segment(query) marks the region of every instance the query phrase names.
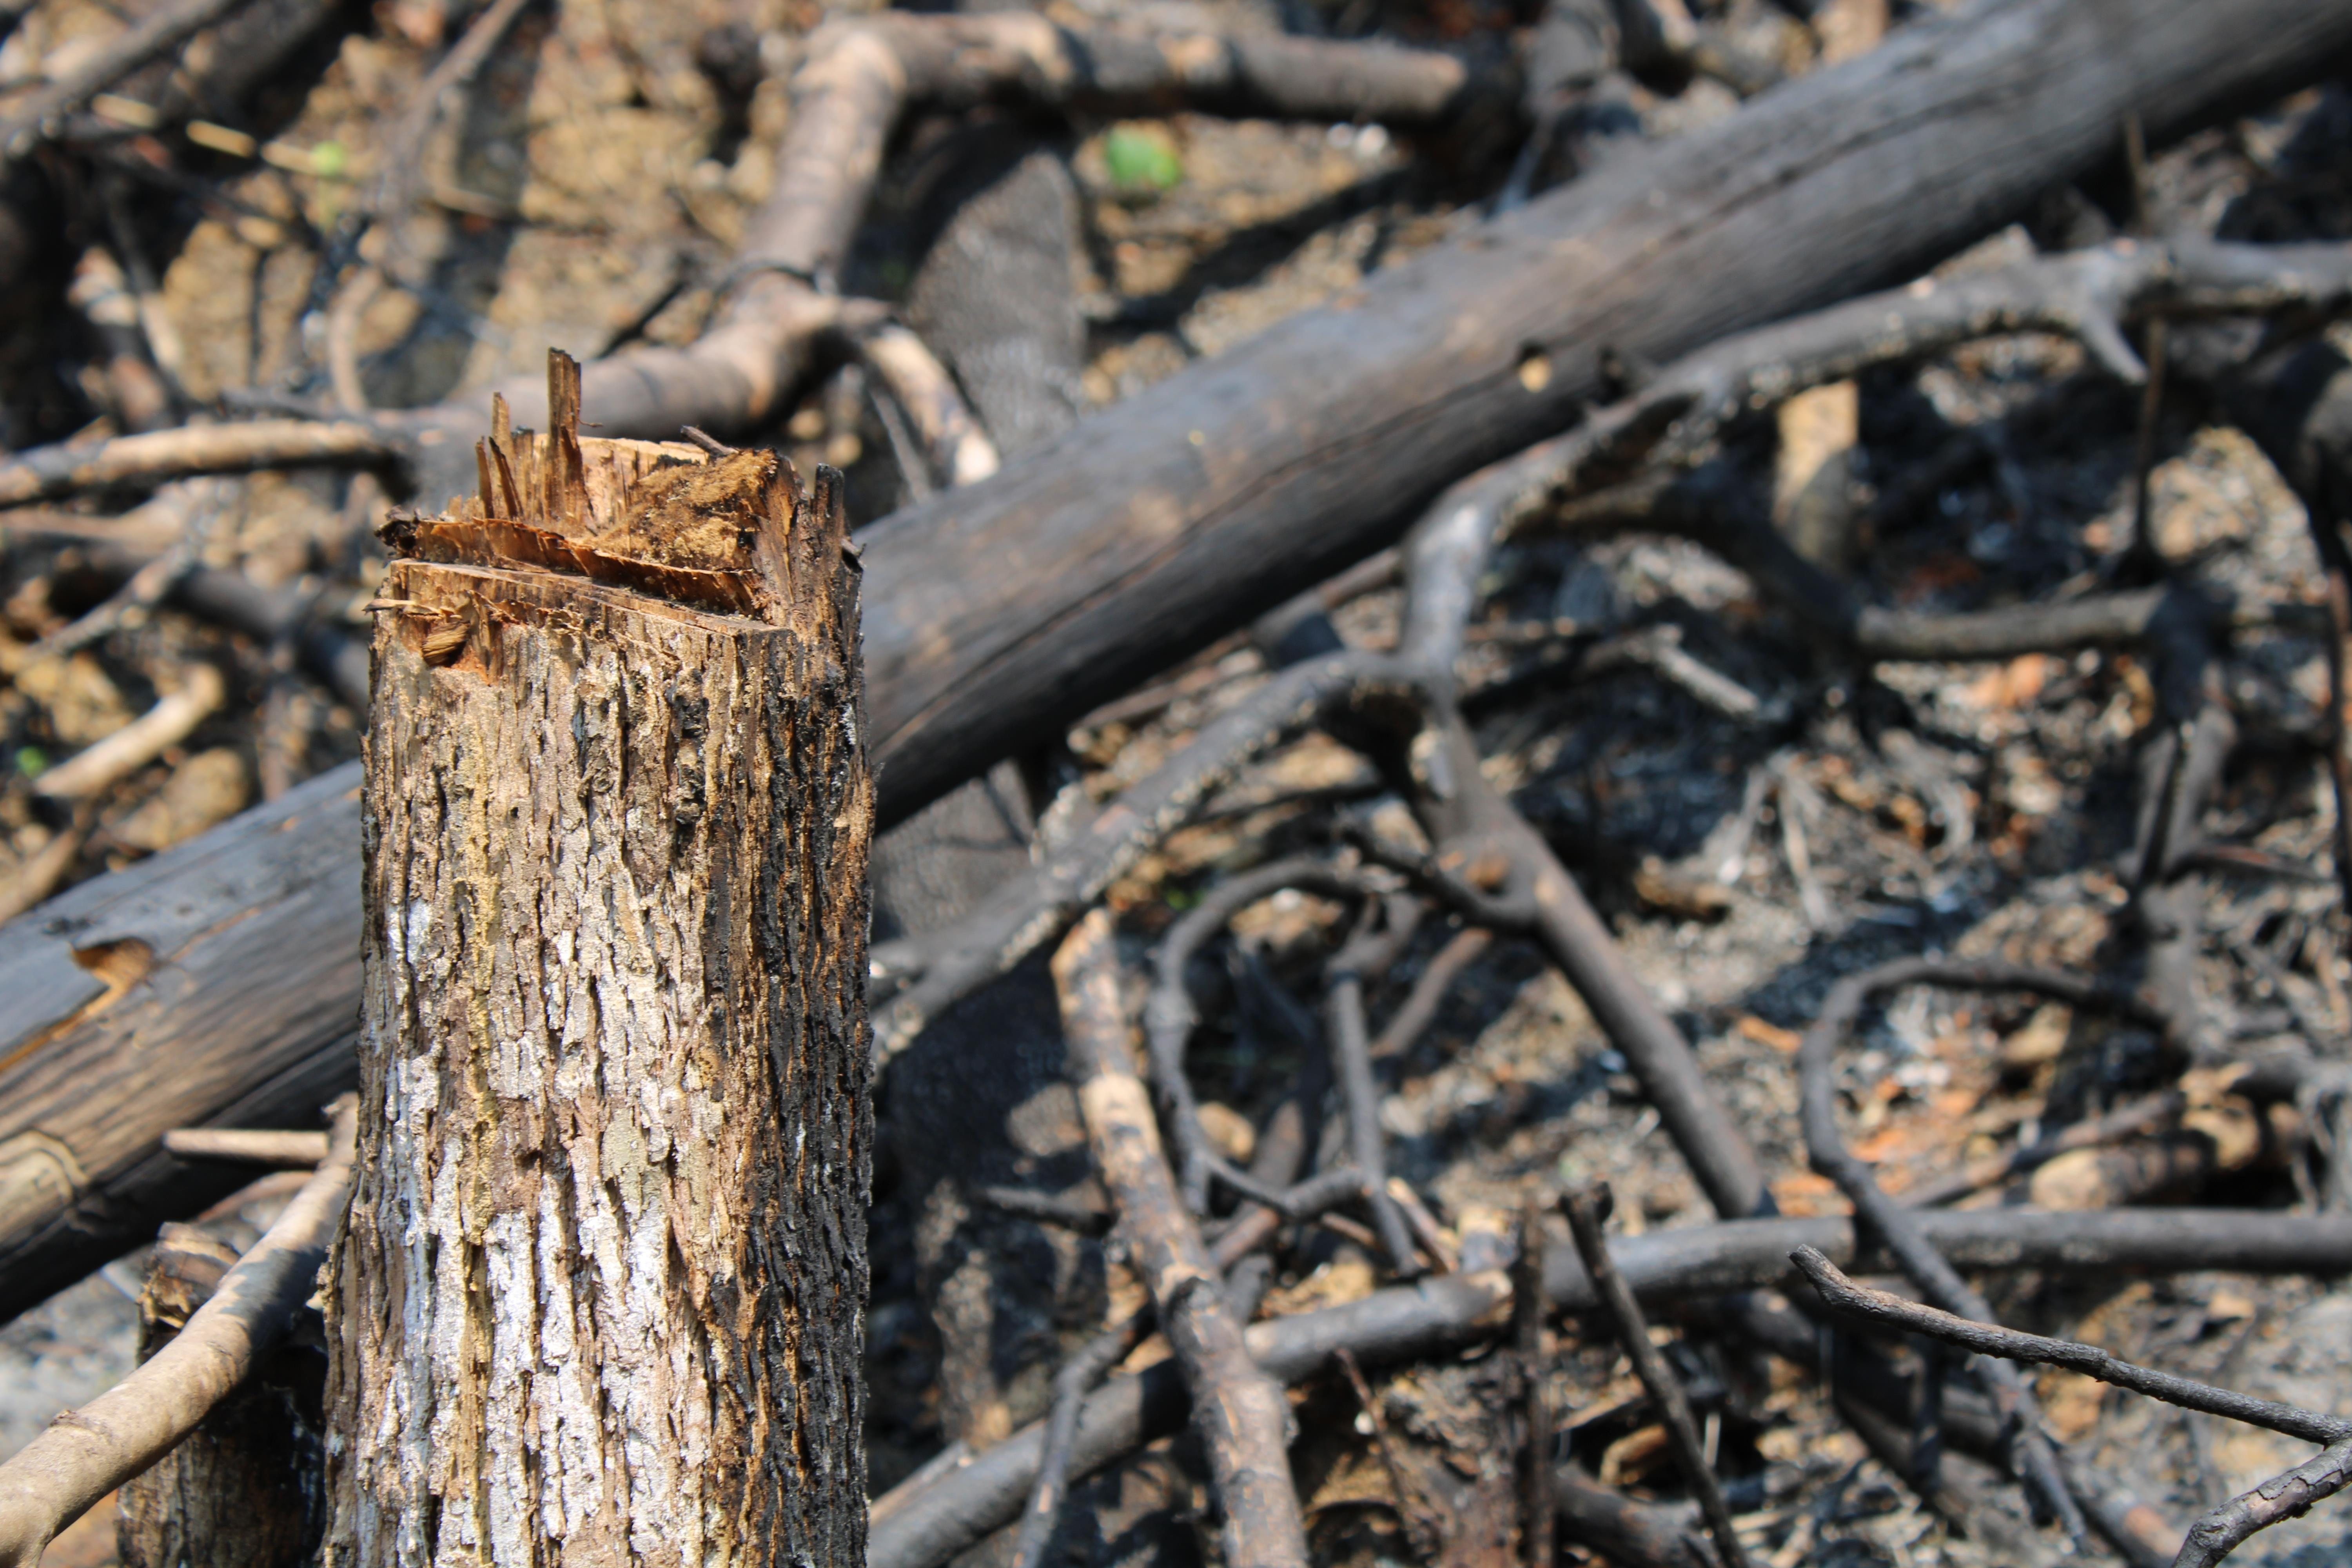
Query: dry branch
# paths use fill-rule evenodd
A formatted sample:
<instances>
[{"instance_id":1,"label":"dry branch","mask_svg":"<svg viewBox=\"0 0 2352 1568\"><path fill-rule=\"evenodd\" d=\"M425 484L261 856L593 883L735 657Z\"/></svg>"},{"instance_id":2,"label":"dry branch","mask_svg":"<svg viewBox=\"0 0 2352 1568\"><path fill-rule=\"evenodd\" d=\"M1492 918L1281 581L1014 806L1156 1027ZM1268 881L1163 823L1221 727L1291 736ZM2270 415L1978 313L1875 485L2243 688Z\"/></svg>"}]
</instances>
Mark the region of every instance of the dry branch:
<instances>
[{"instance_id":1,"label":"dry branch","mask_svg":"<svg viewBox=\"0 0 2352 1568\"><path fill-rule=\"evenodd\" d=\"M177 1130L164 1134L162 1142L165 1152L183 1158L216 1160L295 1168L313 1167L328 1157L327 1135L314 1132L197 1128Z\"/></svg>"},{"instance_id":2,"label":"dry branch","mask_svg":"<svg viewBox=\"0 0 2352 1568\"><path fill-rule=\"evenodd\" d=\"M0 1056L0 1185L13 1199L0 1217L0 1314L13 1316L152 1237L160 1219L194 1214L243 1184L247 1175L227 1165L186 1163L161 1150L163 1133L190 1124L287 1126L356 1083L359 893L349 854L360 836L358 763L333 769L226 826L126 870L76 886L0 936L0 997L32 1026L12 1029Z\"/></svg>"},{"instance_id":3,"label":"dry branch","mask_svg":"<svg viewBox=\"0 0 2352 1568\"><path fill-rule=\"evenodd\" d=\"M309 466L381 467L395 463L407 449L391 431L360 421L261 420L196 426L112 438L88 446L58 446L31 449L0 463L0 506L8 506L88 490L156 482L192 475Z\"/></svg>"},{"instance_id":4,"label":"dry branch","mask_svg":"<svg viewBox=\"0 0 2352 1568\"><path fill-rule=\"evenodd\" d=\"M1002 467L1001 458L945 367L914 332L897 323L885 323L854 336L859 353L910 422L921 446L919 467L909 479L920 479L925 471L949 486L963 486L988 478Z\"/></svg>"},{"instance_id":5,"label":"dry branch","mask_svg":"<svg viewBox=\"0 0 2352 1568\"><path fill-rule=\"evenodd\" d=\"M1134 1068L1132 1040L1111 918L1098 910L1079 923L1057 952L1053 965L1081 1111L1097 1169L1113 1195L1131 1265L1151 1293L1159 1322L1183 1373L1223 1518L1225 1559L1238 1568L1304 1568L1307 1545L1286 1455L1288 1408L1278 1388L1254 1364L1222 1293L1221 1280L1163 1156L1149 1094Z\"/></svg>"},{"instance_id":6,"label":"dry branch","mask_svg":"<svg viewBox=\"0 0 2352 1568\"><path fill-rule=\"evenodd\" d=\"M1829 1305L1841 1312L1906 1331L1925 1334L1979 1354L2030 1363L2058 1366L2189 1410L2219 1415L2325 1446L2352 1438L2352 1421L2273 1401L2259 1399L2124 1361L2103 1349L2080 1342L2026 1333L1961 1316L1853 1282L1816 1248L1794 1248L1790 1258Z\"/></svg>"},{"instance_id":7,"label":"dry branch","mask_svg":"<svg viewBox=\"0 0 2352 1568\"><path fill-rule=\"evenodd\" d=\"M1552 1309L1544 1277L1546 1242L1541 1207L1532 1197L1522 1205L1517 1230L1517 1248L1511 1270L1512 1331L1522 1414L1524 1453L1521 1459L1520 1493L1521 1556L1528 1568L1551 1568L1555 1557L1554 1443L1556 1426L1548 1394L1544 1332ZM1605 1240L1601 1252L1605 1265Z\"/></svg>"},{"instance_id":8,"label":"dry branch","mask_svg":"<svg viewBox=\"0 0 2352 1568\"><path fill-rule=\"evenodd\" d=\"M811 37L793 80L793 122L779 158L779 183L760 214L745 252L758 263L812 281L837 277L878 172L886 142L907 107L925 102L951 107L1004 100L1112 113L1192 110L1264 117L1427 124L1456 116L1484 84L1459 60L1446 54L1389 46L1280 37L1073 32L1032 14L961 16L878 16L830 22Z\"/></svg>"},{"instance_id":9,"label":"dry branch","mask_svg":"<svg viewBox=\"0 0 2352 1568\"><path fill-rule=\"evenodd\" d=\"M2315 1503L2352 1485L2352 1438L2332 1445L2321 1454L2209 1511L2191 1529L2173 1568L2211 1568L2254 1533L2275 1523L2301 1515Z\"/></svg>"},{"instance_id":10,"label":"dry branch","mask_svg":"<svg viewBox=\"0 0 2352 1568\"><path fill-rule=\"evenodd\" d=\"M1595 1295L1643 1385L1663 1415L1685 1482L1696 1496L1723 1568L1746 1568L1748 1560L1702 1443L1690 1406L1678 1380L1650 1340L1647 1322L1633 1292L1614 1267L1603 1228L1613 1201L1606 1183L1564 1194L1560 1203Z\"/></svg>"},{"instance_id":11,"label":"dry branch","mask_svg":"<svg viewBox=\"0 0 2352 1568\"><path fill-rule=\"evenodd\" d=\"M1009 1568L1038 1568L1057 1524L1067 1489L1070 1457L1086 1396L1135 1346L1150 1325L1151 1314L1144 1310L1098 1335L1075 1355L1058 1372L1038 1471L1024 1512Z\"/></svg>"},{"instance_id":12,"label":"dry branch","mask_svg":"<svg viewBox=\"0 0 2352 1568\"><path fill-rule=\"evenodd\" d=\"M240 1382L257 1356L285 1336L296 1310L309 1297L342 1219L352 1180L355 1112L347 1103L337 1114L328 1159L269 1229L225 1277L212 1298L164 1349L109 1392L58 1421L0 1468L0 1568L34 1568L49 1540L106 1494L152 1465L195 1427L216 1403Z\"/></svg>"},{"instance_id":13,"label":"dry branch","mask_svg":"<svg viewBox=\"0 0 2352 1568\"><path fill-rule=\"evenodd\" d=\"M1984 1355L2038 1364L2056 1365L2185 1409L2220 1415L2327 1447L2322 1454L2210 1511L2188 1534L2174 1568L2210 1568L2263 1527L2294 1517L2352 1483L2352 1422L2278 1402L2259 1399L2126 1362L2092 1345L2019 1332L1953 1314L1855 1284L1815 1249L1800 1247L1790 1258L1832 1309L1853 1317L1931 1337Z\"/></svg>"},{"instance_id":14,"label":"dry branch","mask_svg":"<svg viewBox=\"0 0 2352 1568\"><path fill-rule=\"evenodd\" d=\"M2352 1215L2305 1216L2261 1211L2142 1209L2058 1215L2021 1211L1928 1211L1918 1217L1928 1240L1958 1268L2103 1272L2125 1269L2334 1273L2352 1267ZM1318 1373L1343 1345L1366 1363L1420 1358L1493 1330L1508 1301L1507 1281L1492 1273L1431 1279L1380 1291L1352 1304L1255 1323L1244 1332L1253 1359L1273 1378L1288 1383ZM1719 1296L1791 1280L1790 1253L1811 1245L1846 1268L1884 1268L1885 1254L1856 1240L1854 1222L1844 1217L1734 1221L1615 1240L1611 1255L1637 1300L1653 1302ZM877 1500L867 1568L935 1568L1016 1517L1037 1472L1044 1429L1032 1425L971 1459ZM1151 1438L1181 1429L1187 1415L1183 1380L1165 1363L1138 1375L1113 1378L1086 1402L1069 1464L1073 1477L1089 1474ZM1588 1274L1573 1253L1556 1252L1547 1259L1547 1288L1560 1310L1589 1313L1600 1305Z\"/></svg>"},{"instance_id":15,"label":"dry branch","mask_svg":"<svg viewBox=\"0 0 2352 1568\"><path fill-rule=\"evenodd\" d=\"M183 686L160 700L136 720L42 773L35 781L36 792L54 799L71 801L97 795L185 740L226 699L226 683L215 667L200 661L190 665Z\"/></svg>"}]
</instances>

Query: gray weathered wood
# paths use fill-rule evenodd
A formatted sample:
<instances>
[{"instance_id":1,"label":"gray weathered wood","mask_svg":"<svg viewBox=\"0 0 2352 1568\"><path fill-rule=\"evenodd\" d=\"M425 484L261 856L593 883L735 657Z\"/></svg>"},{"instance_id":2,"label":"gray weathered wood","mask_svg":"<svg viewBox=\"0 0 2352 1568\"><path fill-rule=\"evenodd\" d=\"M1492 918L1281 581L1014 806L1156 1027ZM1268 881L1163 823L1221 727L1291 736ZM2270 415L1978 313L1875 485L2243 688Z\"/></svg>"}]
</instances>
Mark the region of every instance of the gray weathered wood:
<instances>
[{"instance_id":1,"label":"gray weathered wood","mask_svg":"<svg viewBox=\"0 0 2352 1568\"><path fill-rule=\"evenodd\" d=\"M251 1171L211 1162L183 1162L161 1151L164 1132L186 1125L313 1127L323 1104L352 1085L359 973L359 767L336 768L211 833L126 870L90 880L0 928L0 995L10 1021L0 1045L0 1316L11 1316L152 1236L160 1220L195 1213L251 1179Z\"/></svg>"}]
</instances>

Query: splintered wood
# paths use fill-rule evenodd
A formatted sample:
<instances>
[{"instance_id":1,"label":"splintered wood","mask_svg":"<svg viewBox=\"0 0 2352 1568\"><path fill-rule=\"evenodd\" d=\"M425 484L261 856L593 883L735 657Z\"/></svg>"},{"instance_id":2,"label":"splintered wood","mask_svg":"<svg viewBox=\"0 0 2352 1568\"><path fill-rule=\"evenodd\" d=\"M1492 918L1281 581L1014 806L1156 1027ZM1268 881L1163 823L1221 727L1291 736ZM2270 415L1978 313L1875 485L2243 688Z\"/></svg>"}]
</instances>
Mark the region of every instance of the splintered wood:
<instances>
[{"instance_id":1,"label":"splintered wood","mask_svg":"<svg viewBox=\"0 0 2352 1568\"><path fill-rule=\"evenodd\" d=\"M330 1270L333 1521L326 1561L340 1564L855 1564L864 1560L865 1509L859 1356L870 1124L864 989L871 787L863 755L856 590L834 472L821 468L813 497L774 454L580 437L577 366L559 353L551 360L551 432L511 430L501 405L480 448L481 494L446 516L387 528L396 556L380 600L365 798L366 928L360 1172L347 1235Z\"/></svg>"}]
</instances>

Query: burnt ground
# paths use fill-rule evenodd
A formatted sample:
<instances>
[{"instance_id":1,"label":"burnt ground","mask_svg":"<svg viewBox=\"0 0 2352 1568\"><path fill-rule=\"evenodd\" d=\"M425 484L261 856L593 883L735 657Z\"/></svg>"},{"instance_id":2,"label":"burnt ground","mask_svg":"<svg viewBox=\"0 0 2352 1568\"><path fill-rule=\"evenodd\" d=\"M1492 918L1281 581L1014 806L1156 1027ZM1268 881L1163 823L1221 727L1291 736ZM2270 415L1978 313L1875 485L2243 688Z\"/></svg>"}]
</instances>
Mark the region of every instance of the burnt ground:
<instances>
[{"instance_id":1,"label":"burnt ground","mask_svg":"<svg viewBox=\"0 0 2352 1568\"><path fill-rule=\"evenodd\" d=\"M1577 871L1769 1160L1784 1211L1832 1212L1843 1200L1807 1169L1795 1122L1794 1039L1839 974L1906 952L1986 954L2129 975L2138 950L2123 915L2137 755L2156 718L2149 672L2128 654L2035 655L1995 665L1833 667L1736 572L1690 544L1637 536L1594 543L1534 530L1496 562L1475 714L1489 772ZM536 367L551 342L583 356L697 333L772 167L795 40L821 14L803 0L561 0L528 12L426 150L430 199L400 226L423 281L369 308L357 338L369 400L404 406ZM129 399L107 364L100 282L152 278L145 352L192 407L240 389L318 400L337 226L375 173L369 159L465 15L408 0L343 14L243 112L247 129L311 153L310 174L158 142L60 179L58 251L6 310L0 436L13 447L120 429ZM1019 128L1067 161L1079 214L1067 284L1087 324L1076 406L1112 402L1474 221L1509 174L1512 148L1415 143L1374 129L1187 117ZM2069 342L2021 335L1865 379L1827 444L1767 417L1729 440L1759 485L1803 457L1871 601L1953 610L2072 595L2128 576L2138 408ZM1054 1365L1136 1287L1097 1245L978 1207L954 1173L1083 1192L1084 1150L1049 1033L1033 1033L937 1146L918 1079L887 1085L876 1207L870 1447L877 1491L957 1436L980 1443L1042 1413ZM357 717L286 656L167 608L138 616L66 658L33 651L110 590L70 542L6 532L0 577L0 886L24 872L61 828L26 785L214 662L228 699L183 745L105 794L67 882L131 863L358 752ZM1503 938L1475 963L1386 1083L1392 1158L1469 1265L1498 1259L1520 1202L1605 1175L1625 1230L1705 1223L1698 1190L1580 1001L1531 945ZM2340 1060L2352 1030L2352 982L2329 866L2323 644L2287 615L2237 632L2224 668L2242 737L2207 828L2273 866L2206 877L2200 979L2219 1030L2249 1051L2294 1037ZM2179 1079L2153 1037L2016 1000L1914 992L1874 1012L1842 1066L1848 1134L1895 1191ZM1841 1426L1815 1384L1692 1318L1662 1325L1710 1425L1751 1549L1773 1563L1982 1563ZM1988 1281L2005 1321L2281 1399L2352 1413L2351 1297L2326 1280L2195 1275L2140 1279L2008 1276ZM2301 507L2247 437L2177 395L2157 421L2153 535L2170 574L2255 605L2309 606L2322 587ZM2347 234L2352 95L2331 85L2162 152L2148 179L2157 226L2264 240ZM1345 911L1291 893L1247 910L1203 971L1194 1082L1237 1140L1289 1089L1302 1047L1265 1021L1267 982L1308 1003ZM1416 1367L1371 1370L1419 1506L1447 1517L1446 1562L1500 1562L1511 1550L1507 1359L1479 1351ZM1225 810L1178 834L1112 893L1138 952L1217 875L1288 848L1328 846L1334 809L1398 816L1351 752L1313 735L1254 768ZM306 472L224 482L201 519L203 559L359 615L381 559L365 528L382 497L345 477ZM2295 1445L2045 1373L2049 1420L2179 1521L2302 1457ZM1233 640L1174 672L1175 697L1088 722L1027 770L1046 836L1134 780L1263 677L1257 653ZM0 1331L0 1454L129 1366L136 1255ZM1090 0L1045 7L1071 23L1306 30L1490 47L1534 17L1471 0ZM1298 1390L1300 1489L1321 1562L1411 1561L1391 1491L1343 1381ZM1085 1484L1057 1552L1100 1565L1214 1556L1197 1456L1171 1440ZM1566 1455L1639 1498L1683 1495L1653 1412L1598 1325L1564 1326L1551 1371ZM2187 1119L2227 1151L2198 1182L2142 1199L2311 1208L2327 1174L2293 1107L2258 1109L2200 1079ZM1748 76L1639 83L1630 102L1655 137L1732 110L1744 89L1869 34L1869 5L1834 5L1814 28L1747 0L1693 8L1749 62ZM858 290L898 298L958 191L951 151L993 125L935 117L902 137L856 266ZM846 467L856 521L880 517L907 493L887 431L853 367L832 367L766 437L796 459ZM1739 716L1640 666L1569 684L1526 626L1553 620L1583 637L1658 623L1758 701ZM1356 1241L1312 1227L1286 1240L1266 1313L1349 1300L1385 1281ZM1956 268L2106 237L2123 219L2113 181L2062 191ZM43 0L0 49L0 86L21 82L141 6ZM2352 1516L2326 1509L2257 1538L2239 1560L2309 1567L2352 1560ZM1375 1026L1452 931L1433 919L1371 999ZM1398 590L1361 594L1337 616L1351 642L1393 637ZM1969 1203L2065 1200L2050 1173ZM1122 177L1141 146L1162 178Z\"/></svg>"}]
</instances>

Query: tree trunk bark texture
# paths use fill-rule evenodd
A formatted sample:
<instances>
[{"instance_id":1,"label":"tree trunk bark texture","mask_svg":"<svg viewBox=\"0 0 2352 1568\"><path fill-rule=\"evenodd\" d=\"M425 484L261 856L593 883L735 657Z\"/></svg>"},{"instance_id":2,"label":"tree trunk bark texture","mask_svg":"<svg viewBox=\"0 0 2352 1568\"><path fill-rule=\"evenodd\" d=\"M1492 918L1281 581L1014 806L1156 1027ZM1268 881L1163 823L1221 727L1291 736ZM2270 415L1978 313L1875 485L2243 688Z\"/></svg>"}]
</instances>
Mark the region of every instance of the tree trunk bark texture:
<instances>
[{"instance_id":1,"label":"tree trunk bark texture","mask_svg":"<svg viewBox=\"0 0 2352 1568\"><path fill-rule=\"evenodd\" d=\"M822 468L813 499L774 455L577 438L576 368L557 361L551 436L494 428L482 448L482 502L404 531L382 601L368 759L360 1162L349 1227L329 1271L333 1518L326 1562L352 1568L398 1564L859 1564L864 1548L861 1352L870 1115L863 996L871 792L862 753L855 565L845 554L837 477Z\"/></svg>"}]
</instances>

